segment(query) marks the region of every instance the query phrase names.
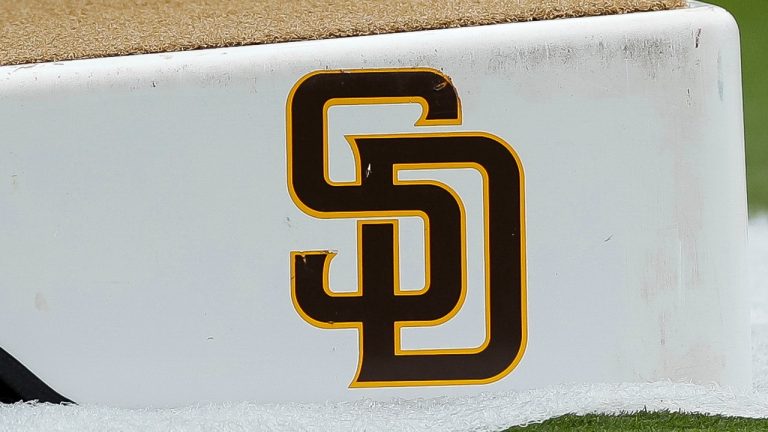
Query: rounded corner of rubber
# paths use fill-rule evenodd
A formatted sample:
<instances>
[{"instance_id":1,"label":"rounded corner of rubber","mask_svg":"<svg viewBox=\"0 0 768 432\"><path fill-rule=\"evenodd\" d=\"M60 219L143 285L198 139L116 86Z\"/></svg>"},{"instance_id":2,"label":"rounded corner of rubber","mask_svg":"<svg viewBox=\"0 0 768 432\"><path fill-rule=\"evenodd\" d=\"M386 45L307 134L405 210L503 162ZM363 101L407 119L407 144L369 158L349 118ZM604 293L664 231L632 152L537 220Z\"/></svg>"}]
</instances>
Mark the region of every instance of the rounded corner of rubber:
<instances>
[{"instance_id":1,"label":"rounded corner of rubber","mask_svg":"<svg viewBox=\"0 0 768 432\"><path fill-rule=\"evenodd\" d=\"M715 31L725 35L729 35L734 36L738 39L740 36L740 29L738 21L732 13L727 9L725 7L709 3L699 2L689 2L689 7L694 6L700 6L706 14L705 15L706 22L701 24L706 26L709 31Z\"/></svg>"}]
</instances>

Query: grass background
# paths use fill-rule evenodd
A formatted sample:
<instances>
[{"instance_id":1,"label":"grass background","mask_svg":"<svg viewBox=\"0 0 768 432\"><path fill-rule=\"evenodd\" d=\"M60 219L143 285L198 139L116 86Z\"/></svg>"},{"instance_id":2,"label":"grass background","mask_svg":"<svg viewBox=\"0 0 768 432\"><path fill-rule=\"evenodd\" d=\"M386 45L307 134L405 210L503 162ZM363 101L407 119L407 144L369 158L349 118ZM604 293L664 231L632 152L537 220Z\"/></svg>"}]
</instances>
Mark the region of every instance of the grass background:
<instances>
[{"instance_id":1,"label":"grass background","mask_svg":"<svg viewBox=\"0 0 768 432\"><path fill-rule=\"evenodd\" d=\"M768 0L704 0L723 7L732 13L740 25L742 43L744 103L745 113L747 169L747 183L750 211L752 215L768 212L768 111L766 107L768 101ZM508 429L514 431L651 431L687 430L696 431L747 431L768 430L768 420L745 419L663 412L659 413L640 412L616 416L597 415L579 416L565 416L549 420L541 424Z\"/></svg>"},{"instance_id":2,"label":"grass background","mask_svg":"<svg viewBox=\"0 0 768 432\"><path fill-rule=\"evenodd\" d=\"M707 2L719 5L730 11L735 17L741 29L742 45L746 138L748 190L750 210L751 214L768 212L768 113L765 108L768 103L768 46L768 0L706 0Z\"/></svg>"},{"instance_id":3,"label":"grass background","mask_svg":"<svg viewBox=\"0 0 768 432\"><path fill-rule=\"evenodd\" d=\"M506 432L554 432L579 431L588 432L598 431L647 432L670 431L728 432L733 431L742 431L747 432L768 430L768 422L762 420L686 414L665 412L655 413L642 412L613 416L598 415L574 416L567 416L549 420L543 423L510 428Z\"/></svg>"}]
</instances>

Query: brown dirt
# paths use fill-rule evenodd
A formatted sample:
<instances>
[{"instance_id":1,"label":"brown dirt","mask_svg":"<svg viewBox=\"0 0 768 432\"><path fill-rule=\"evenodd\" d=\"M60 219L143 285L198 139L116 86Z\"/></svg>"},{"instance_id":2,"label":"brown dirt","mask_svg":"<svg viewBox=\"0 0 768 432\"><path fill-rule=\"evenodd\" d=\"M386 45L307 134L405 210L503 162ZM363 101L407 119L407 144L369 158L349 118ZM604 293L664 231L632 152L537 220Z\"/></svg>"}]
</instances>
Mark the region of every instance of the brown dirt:
<instances>
[{"instance_id":1,"label":"brown dirt","mask_svg":"<svg viewBox=\"0 0 768 432\"><path fill-rule=\"evenodd\" d=\"M6 65L137 54L294 41L455 27L668 9L685 6L685 0L359 0L146 0L7 0L0 3L0 65Z\"/></svg>"}]
</instances>

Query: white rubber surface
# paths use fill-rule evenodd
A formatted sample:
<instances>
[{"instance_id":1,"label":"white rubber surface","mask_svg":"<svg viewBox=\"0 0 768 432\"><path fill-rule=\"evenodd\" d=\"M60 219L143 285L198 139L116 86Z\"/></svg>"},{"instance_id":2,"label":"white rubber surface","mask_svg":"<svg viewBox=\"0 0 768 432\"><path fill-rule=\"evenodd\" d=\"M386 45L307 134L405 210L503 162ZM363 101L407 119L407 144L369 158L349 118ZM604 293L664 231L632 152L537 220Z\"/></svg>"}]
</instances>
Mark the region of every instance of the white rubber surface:
<instances>
[{"instance_id":1,"label":"white rubber surface","mask_svg":"<svg viewBox=\"0 0 768 432\"><path fill-rule=\"evenodd\" d=\"M58 392L80 403L127 408L166 408L231 401L316 403L395 398L476 397L482 392L516 392L568 383L684 380L751 389L750 325L745 260L746 223L741 70L738 29L732 16L720 8L699 4L681 10L313 41L108 58L0 68L0 330L2 347ZM488 132L508 142L520 159L525 176L526 324L528 335L524 356L508 377L482 386L350 387L360 362L359 336L354 329L322 329L302 318L291 298L291 251L338 251L328 274L329 291L350 292L359 286L357 218L312 217L288 194L288 155L286 106L293 87L313 71L345 69L408 69L414 66L433 68L448 76L461 99L462 125L416 126L424 108L415 103L370 104L343 98L327 106L327 156L320 160L332 182L354 182L361 171L346 135ZM398 182L434 180L455 191L466 211L466 296L455 316L441 325L404 326L398 345L403 351L470 350L483 346L488 336L486 278L496 270L486 266L484 206L483 177L476 169L443 169L403 169ZM423 219L385 213L401 222L399 279L405 290L427 287Z\"/></svg>"},{"instance_id":2,"label":"white rubber surface","mask_svg":"<svg viewBox=\"0 0 768 432\"><path fill-rule=\"evenodd\" d=\"M370 401L330 404L238 404L197 406L180 409L158 410L131 410L92 406L59 406L30 404L0 405L0 431L101 431L134 431L138 432L169 431L190 432L195 431L218 432L303 430L310 431L498 431L510 426L534 422L569 413L612 413L641 410L669 410L768 418L768 217L750 221L749 274L753 303L752 309L755 388L750 392L737 392L717 387L665 382L642 384L566 385L530 391L483 395L478 397L446 398L410 401L398 400L384 403Z\"/></svg>"}]
</instances>

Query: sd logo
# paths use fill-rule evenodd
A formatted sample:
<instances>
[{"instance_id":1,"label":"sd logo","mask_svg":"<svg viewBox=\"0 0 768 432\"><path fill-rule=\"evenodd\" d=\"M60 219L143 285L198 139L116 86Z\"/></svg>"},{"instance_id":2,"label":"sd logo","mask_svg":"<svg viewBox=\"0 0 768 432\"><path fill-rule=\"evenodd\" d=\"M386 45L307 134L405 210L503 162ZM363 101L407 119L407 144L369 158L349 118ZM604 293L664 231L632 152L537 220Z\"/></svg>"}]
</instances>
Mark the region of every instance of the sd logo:
<instances>
[{"instance_id":1,"label":"sd logo","mask_svg":"<svg viewBox=\"0 0 768 432\"><path fill-rule=\"evenodd\" d=\"M430 69L386 69L382 70L320 71L304 76L292 90L287 105L288 188L293 200L302 211L317 218L358 218L358 259L361 285L355 293L333 293L329 287L329 270L334 252L292 252L292 297L295 308L306 321L321 328L358 328L360 356L357 374L350 387L477 384L494 382L509 373L520 361L526 344L524 202L523 169L514 151L503 140L483 132L430 133L358 136L349 139L356 161L356 181L340 183L331 181L328 174L328 109L335 105L419 103L424 111L416 126L461 125L461 108L456 89L445 75ZM462 202L449 186L435 181L405 181L398 178L399 169L455 169L476 169L483 177L486 341L479 347L463 349L403 350L400 343L400 329L406 327L439 325L451 319L462 307L467 289L465 216ZM399 235L397 217L421 217L426 231L425 287L419 292L400 291L397 261Z\"/></svg>"}]
</instances>

